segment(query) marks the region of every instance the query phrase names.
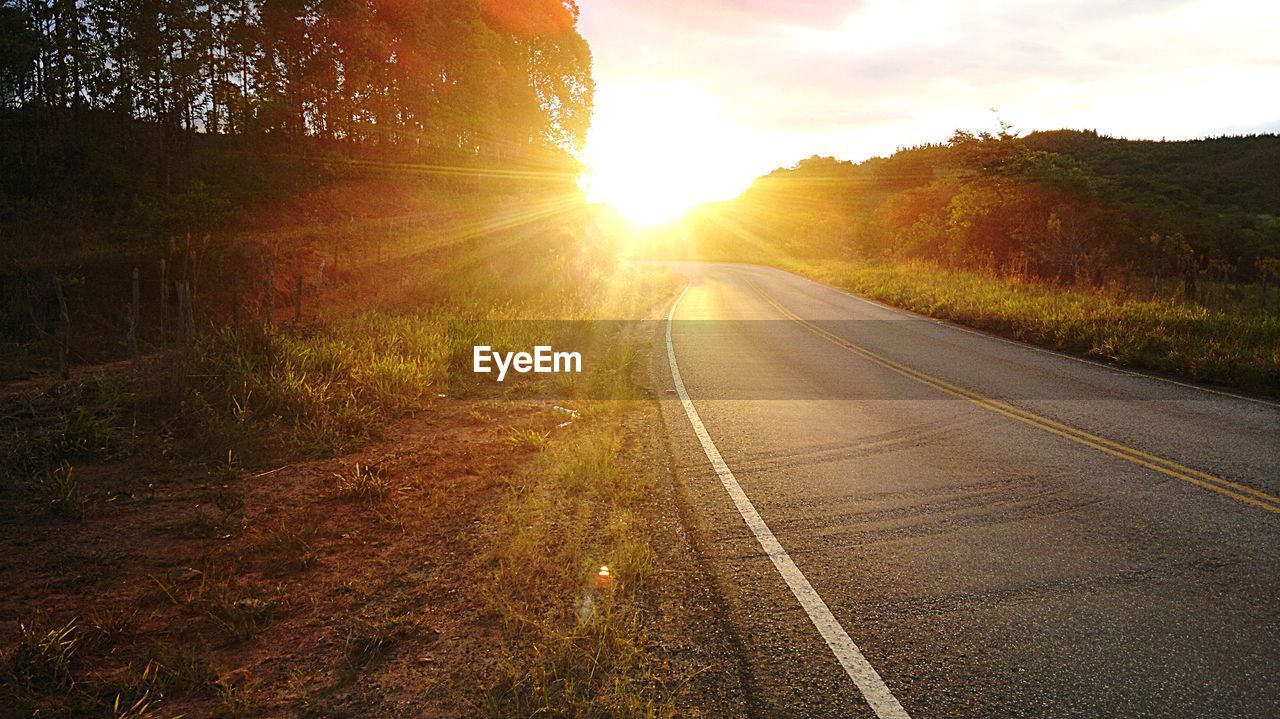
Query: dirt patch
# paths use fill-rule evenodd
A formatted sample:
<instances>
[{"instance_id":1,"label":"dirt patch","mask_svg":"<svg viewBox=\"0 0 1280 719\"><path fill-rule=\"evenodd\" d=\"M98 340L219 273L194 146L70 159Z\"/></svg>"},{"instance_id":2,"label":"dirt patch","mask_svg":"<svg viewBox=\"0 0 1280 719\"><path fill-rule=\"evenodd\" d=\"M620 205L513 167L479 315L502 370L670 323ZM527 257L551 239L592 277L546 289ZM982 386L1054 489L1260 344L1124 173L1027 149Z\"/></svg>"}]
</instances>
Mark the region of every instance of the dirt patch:
<instances>
[{"instance_id":1,"label":"dirt patch","mask_svg":"<svg viewBox=\"0 0 1280 719\"><path fill-rule=\"evenodd\" d=\"M521 469L535 451L508 441L514 426L552 432L560 418L539 404L442 402L387 429L383 440L341 458L298 463L274 471L221 474L137 461L74 468L88 505L83 520L61 515L41 492L14 490L0 521L0 571L7 587L0 601L0 633L7 645L22 629L41 633L74 622L76 639L67 677L11 677L4 690L10 715L106 713L116 698L163 697L163 712L195 715L469 715L467 682L495 659L493 629L481 587L487 574L486 525L499 507L507 477ZM350 475L358 463L386 488L382 496L345 496L335 475Z\"/></svg>"},{"instance_id":2,"label":"dirt patch","mask_svg":"<svg viewBox=\"0 0 1280 719\"><path fill-rule=\"evenodd\" d=\"M546 403L444 400L384 430L384 439L343 457L241 472L195 469L135 458L114 464L78 465L75 470L84 516L73 516L32 485L9 490L0 522L0 572L7 580L0 602L0 701L9 716L113 716L116 702L156 710L139 716L470 717L493 712L482 704L500 663L524 660L526 646L492 610L495 535L516 477L537 481L539 445L520 440L534 433L553 442L575 431ZM718 616L719 602L688 544L669 481L635 507L651 524L662 569L645 601L646 644L678 716L734 716L743 708L734 657ZM670 465L656 405L648 404L624 418L628 462L666 476ZM73 644L61 669L26 655L57 654L59 631L70 625Z\"/></svg>"}]
</instances>

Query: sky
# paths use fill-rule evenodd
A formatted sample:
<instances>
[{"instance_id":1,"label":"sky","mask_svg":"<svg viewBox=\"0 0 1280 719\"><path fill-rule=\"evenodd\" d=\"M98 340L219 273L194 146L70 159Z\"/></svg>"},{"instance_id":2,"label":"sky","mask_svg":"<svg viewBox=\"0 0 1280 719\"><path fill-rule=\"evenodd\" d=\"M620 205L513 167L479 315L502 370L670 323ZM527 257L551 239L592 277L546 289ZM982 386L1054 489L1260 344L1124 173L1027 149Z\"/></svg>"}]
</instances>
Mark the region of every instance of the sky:
<instances>
[{"instance_id":1,"label":"sky","mask_svg":"<svg viewBox=\"0 0 1280 719\"><path fill-rule=\"evenodd\" d=\"M613 204L637 222L651 223L673 218L696 203L734 197L757 176L816 154L855 160L892 153L898 147L945 140L955 129L996 130L997 116L1021 131L1079 127L1126 138L1177 139L1245 132L1280 131L1280 3L1233 0L988 0L979 3L932 0L786 0L581 0L580 30L592 47L597 88L595 114L584 152L588 198Z\"/></svg>"}]
</instances>

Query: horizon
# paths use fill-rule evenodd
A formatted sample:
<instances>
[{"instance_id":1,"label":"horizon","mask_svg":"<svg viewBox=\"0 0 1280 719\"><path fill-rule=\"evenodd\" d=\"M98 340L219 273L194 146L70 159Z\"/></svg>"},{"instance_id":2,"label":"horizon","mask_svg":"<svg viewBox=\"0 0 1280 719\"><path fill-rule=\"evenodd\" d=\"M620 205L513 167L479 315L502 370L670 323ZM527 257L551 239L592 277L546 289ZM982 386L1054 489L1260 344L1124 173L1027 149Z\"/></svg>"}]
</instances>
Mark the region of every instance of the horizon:
<instances>
[{"instance_id":1,"label":"horizon","mask_svg":"<svg viewBox=\"0 0 1280 719\"><path fill-rule=\"evenodd\" d=\"M1014 2L960 12L933 0L896 4L872 0L854 6L819 0L779 7L763 2L583 1L579 29L592 47L597 92L591 127L581 156L589 169L582 184L590 200L612 205L638 225L657 225L677 218L696 205L735 198L758 177L816 155L860 162L913 147L943 142L956 130L996 130L998 117L1020 133L1081 128L1119 139L1177 141L1280 132L1280 98L1248 91L1280 80L1280 50L1261 40L1280 28L1280 9L1244 2L1224 4L1198 0L1121 7L1109 2L1041 2L1030 10Z\"/></svg>"}]
</instances>

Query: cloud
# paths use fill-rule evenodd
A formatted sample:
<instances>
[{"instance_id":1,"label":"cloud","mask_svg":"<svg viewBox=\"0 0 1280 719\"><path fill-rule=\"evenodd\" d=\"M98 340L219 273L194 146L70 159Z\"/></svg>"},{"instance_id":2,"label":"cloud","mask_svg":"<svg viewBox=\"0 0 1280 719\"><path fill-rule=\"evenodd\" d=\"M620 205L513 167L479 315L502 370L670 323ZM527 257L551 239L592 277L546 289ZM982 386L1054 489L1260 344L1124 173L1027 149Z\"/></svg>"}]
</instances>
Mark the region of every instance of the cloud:
<instances>
[{"instance_id":1,"label":"cloud","mask_svg":"<svg viewBox=\"0 0 1280 719\"><path fill-rule=\"evenodd\" d=\"M1280 4L1233 0L992 0L964 4L949 0L891 0L772 2L761 0L582 0L581 29L592 45L601 91L670 84L696 88L711 99L725 133L754 138L750 153L780 164L815 153L858 159L906 145L945 139L954 128L989 129L995 125L989 107L1024 130L1080 126L1129 137L1185 138L1280 124L1280 67ZM715 134L714 123L703 122L700 130ZM655 141L649 152L662 153L662 145ZM679 114L679 106L658 110Z\"/></svg>"}]
</instances>

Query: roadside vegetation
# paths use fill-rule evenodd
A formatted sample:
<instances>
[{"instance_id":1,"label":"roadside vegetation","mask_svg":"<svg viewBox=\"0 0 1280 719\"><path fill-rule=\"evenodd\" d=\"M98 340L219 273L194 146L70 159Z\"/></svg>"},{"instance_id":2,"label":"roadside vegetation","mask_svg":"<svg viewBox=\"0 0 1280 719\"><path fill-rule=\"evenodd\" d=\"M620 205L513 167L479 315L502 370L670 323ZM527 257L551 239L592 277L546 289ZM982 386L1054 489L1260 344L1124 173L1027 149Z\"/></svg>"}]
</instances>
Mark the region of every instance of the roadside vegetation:
<instances>
[{"instance_id":1,"label":"roadside vegetation","mask_svg":"<svg viewBox=\"0 0 1280 719\"><path fill-rule=\"evenodd\" d=\"M861 295L915 312L990 331L1019 340L1128 367L1147 369L1209 383L1263 394L1280 395L1280 315L1241 303L1234 307L1206 306L1171 297L1137 297L1113 288L1063 287L972 270L950 269L922 261L898 263L802 262L782 261L779 266Z\"/></svg>"},{"instance_id":2,"label":"roadside vegetation","mask_svg":"<svg viewBox=\"0 0 1280 719\"><path fill-rule=\"evenodd\" d=\"M374 677L432 674L434 685L415 706L424 711L513 717L552 710L582 716L670 717L687 698L695 669L655 658L658 552L674 539L651 521L665 476L636 450L654 451L658 430L647 386L647 336L635 336L639 324L599 322L603 362L578 384L557 387L557 400L502 400L473 386L471 399L454 399L450 370L470 336L450 329L481 321L496 346L526 347L527 335L566 319L657 317L677 286L664 272L623 268L606 245L563 220L450 247L402 270L405 281L354 311L344 298L370 291L354 282L329 287L304 323L202 329L189 343L119 366L77 369L71 378L21 382L5 401L4 482L10 577L22 588L0 606L6 637L0 665L0 694L10 716L171 716L181 713L239 716L277 713L328 701L358 712L388 707L360 688ZM500 250L506 242L543 249L538 264ZM480 639L455 655L442 638L471 632ZM441 568L409 584L397 579L421 561ZM321 666L292 653L294 641L311 642ZM279 657L280 669L252 664L261 653ZM371 564L354 575L339 569L356 560Z\"/></svg>"}]
</instances>

